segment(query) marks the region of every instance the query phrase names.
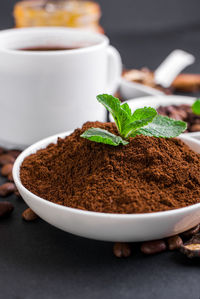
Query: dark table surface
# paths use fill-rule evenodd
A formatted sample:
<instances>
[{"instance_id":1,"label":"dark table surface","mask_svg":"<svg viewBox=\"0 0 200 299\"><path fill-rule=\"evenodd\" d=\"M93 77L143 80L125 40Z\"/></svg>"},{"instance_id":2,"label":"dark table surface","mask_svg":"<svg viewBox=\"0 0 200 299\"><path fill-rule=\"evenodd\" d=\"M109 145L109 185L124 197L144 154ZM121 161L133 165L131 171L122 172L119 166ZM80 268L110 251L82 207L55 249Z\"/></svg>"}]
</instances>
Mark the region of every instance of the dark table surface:
<instances>
[{"instance_id":1,"label":"dark table surface","mask_svg":"<svg viewBox=\"0 0 200 299\"><path fill-rule=\"evenodd\" d=\"M135 249L131 257L127 259L116 259L112 253L112 243L100 242L77 237L57 229L41 220L30 223L23 222L20 215L26 207L25 203L13 195L8 198L15 205L15 209L11 217L0 222L0 298L6 299L15 298L37 299L44 298L77 298L86 299L105 298L153 298L171 299L188 298L200 299L200 291L199 275L200 260L189 260L178 252L167 252L153 256L144 256ZM145 65L154 69L170 51L176 48L187 50L196 56L196 63L187 71L200 72L200 39L200 28L193 28L189 30L184 30L176 32L166 32L161 34L143 35L110 35L112 44L119 49L126 67L141 67ZM0 179L0 184L4 180Z\"/></svg>"}]
</instances>

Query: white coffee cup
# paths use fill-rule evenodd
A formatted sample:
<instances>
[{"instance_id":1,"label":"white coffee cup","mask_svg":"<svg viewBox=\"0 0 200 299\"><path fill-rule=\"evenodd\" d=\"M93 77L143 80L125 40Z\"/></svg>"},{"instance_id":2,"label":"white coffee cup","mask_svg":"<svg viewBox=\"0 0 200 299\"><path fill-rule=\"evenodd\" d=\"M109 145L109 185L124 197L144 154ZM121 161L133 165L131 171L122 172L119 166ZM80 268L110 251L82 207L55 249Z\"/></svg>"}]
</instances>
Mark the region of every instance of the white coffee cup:
<instances>
[{"instance_id":1,"label":"white coffee cup","mask_svg":"<svg viewBox=\"0 0 200 299\"><path fill-rule=\"evenodd\" d=\"M64 131L72 130L80 126L87 121L105 121L106 115L104 108L96 101L96 95L102 93L114 93L117 88L121 73L122 67L120 56L117 50L109 45L109 41L106 36L81 30L64 28L40 27L35 28L13 29L5 30L0 32L0 108L1 112L0 121L0 145L10 148L23 148L45 137ZM19 50L32 47L48 47L55 46L71 47L85 44L89 45L78 49L55 51L33 51Z\"/></svg>"}]
</instances>

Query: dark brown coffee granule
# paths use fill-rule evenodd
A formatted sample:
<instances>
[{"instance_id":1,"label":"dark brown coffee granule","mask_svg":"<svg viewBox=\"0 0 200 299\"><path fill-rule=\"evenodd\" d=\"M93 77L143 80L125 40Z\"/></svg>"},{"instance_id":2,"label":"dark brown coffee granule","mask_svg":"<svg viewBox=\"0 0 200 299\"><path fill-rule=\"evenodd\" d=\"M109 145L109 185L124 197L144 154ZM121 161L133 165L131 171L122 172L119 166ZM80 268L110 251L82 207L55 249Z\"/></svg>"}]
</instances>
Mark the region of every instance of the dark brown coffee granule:
<instances>
[{"instance_id":1,"label":"dark brown coffee granule","mask_svg":"<svg viewBox=\"0 0 200 299\"><path fill-rule=\"evenodd\" d=\"M35 194L54 203L84 210L95 211L109 213L145 213L169 210L183 207L200 202L200 162L199 155L195 153L179 139L168 139L140 136L130 139L130 143L126 146L113 146L97 143L81 138L80 135L87 129L91 127L98 127L106 129L113 133L117 133L115 125L112 123L88 122L80 129L75 130L72 134L64 139L58 138L57 144L51 144L46 148L38 151L38 152L27 157L22 164L20 174L23 185L29 190Z\"/></svg>"}]
</instances>

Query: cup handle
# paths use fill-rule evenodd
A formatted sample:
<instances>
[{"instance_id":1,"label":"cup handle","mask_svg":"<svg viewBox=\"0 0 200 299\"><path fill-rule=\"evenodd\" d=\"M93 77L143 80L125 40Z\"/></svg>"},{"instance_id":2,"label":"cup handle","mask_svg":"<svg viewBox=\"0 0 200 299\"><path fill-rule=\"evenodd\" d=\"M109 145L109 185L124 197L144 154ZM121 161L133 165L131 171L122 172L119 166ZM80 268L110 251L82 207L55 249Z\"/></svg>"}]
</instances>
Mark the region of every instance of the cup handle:
<instances>
[{"instance_id":1,"label":"cup handle","mask_svg":"<svg viewBox=\"0 0 200 299\"><path fill-rule=\"evenodd\" d=\"M122 72L122 64L121 57L119 53L113 46L109 46L107 49L108 55L108 66L107 83L107 87L106 89L108 93L113 94L117 91L120 80L120 79Z\"/></svg>"}]
</instances>

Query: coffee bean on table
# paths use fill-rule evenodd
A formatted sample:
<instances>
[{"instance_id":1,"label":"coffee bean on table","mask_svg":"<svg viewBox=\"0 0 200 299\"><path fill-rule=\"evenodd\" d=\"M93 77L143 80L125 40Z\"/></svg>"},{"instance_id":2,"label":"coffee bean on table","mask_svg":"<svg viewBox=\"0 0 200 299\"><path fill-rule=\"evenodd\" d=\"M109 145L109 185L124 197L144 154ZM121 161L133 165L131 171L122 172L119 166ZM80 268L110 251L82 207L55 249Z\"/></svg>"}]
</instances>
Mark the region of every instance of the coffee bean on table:
<instances>
[{"instance_id":1,"label":"coffee bean on table","mask_svg":"<svg viewBox=\"0 0 200 299\"><path fill-rule=\"evenodd\" d=\"M3 154L1 155L0 156L0 165L2 166L9 163L14 163L15 159L14 157L8 154Z\"/></svg>"},{"instance_id":2,"label":"coffee bean on table","mask_svg":"<svg viewBox=\"0 0 200 299\"><path fill-rule=\"evenodd\" d=\"M21 152L20 150L10 150L9 149L8 154L12 156L16 159L19 155Z\"/></svg>"},{"instance_id":3,"label":"coffee bean on table","mask_svg":"<svg viewBox=\"0 0 200 299\"><path fill-rule=\"evenodd\" d=\"M169 250L174 250L180 248L182 246L183 242L180 236L178 235L174 235L176 236L169 237L167 240L167 242Z\"/></svg>"},{"instance_id":4,"label":"coffee bean on table","mask_svg":"<svg viewBox=\"0 0 200 299\"><path fill-rule=\"evenodd\" d=\"M114 244L113 248L113 252L115 256L119 258L124 257L129 257L131 254L131 248L129 243L124 243L118 242Z\"/></svg>"},{"instance_id":5,"label":"coffee bean on table","mask_svg":"<svg viewBox=\"0 0 200 299\"><path fill-rule=\"evenodd\" d=\"M0 219L3 218L4 218L10 215L14 208L14 205L13 207L12 203L5 201L4 202L0 202Z\"/></svg>"},{"instance_id":6,"label":"coffee bean on table","mask_svg":"<svg viewBox=\"0 0 200 299\"><path fill-rule=\"evenodd\" d=\"M21 196L18 190L16 189L14 192L14 193L17 197L21 197Z\"/></svg>"},{"instance_id":7,"label":"coffee bean on table","mask_svg":"<svg viewBox=\"0 0 200 299\"><path fill-rule=\"evenodd\" d=\"M29 208L25 210L22 214L22 218L26 221L33 221L37 219L38 218L37 213L36 215L34 211L33 211Z\"/></svg>"},{"instance_id":8,"label":"coffee bean on table","mask_svg":"<svg viewBox=\"0 0 200 299\"><path fill-rule=\"evenodd\" d=\"M186 231L181 234L184 238L189 238L193 236L198 233L200 229L200 225L198 223L198 225L194 227L189 230Z\"/></svg>"},{"instance_id":9,"label":"coffee bean on table","mask_svg":"<svg viewBox=\"0 0 200 299\"><path fill-rule=\"evenodd\" d=\"M14 182L14 181L13 177L12 172L7 176L9 177L7 177L10 182Z\"/></svg>"},{"instance_id":10,"label":"coffee bean on table","mask_svg":"<svg viewBox=\"0 0 200 299\"><path fill-rule=\"evenodd\" d=\"M141 248L140 248L143 253L149 255L159 253L166 250L167 248L166 244L164 240L157 240L153 241L148 241L141 244Z\"/></svg>"},{"instance_id":11,"label":"coffee bean on table","mask_svg":"<svg viewBox=\"0 0 200 299\"><path fill-rule=\"evenodd\" d=\"M14 192L16 189L16 187L14 183L8 182L0 186L0 196L3 197L8 196L10 194L14 193Z\"/></svg>"},{"instance_id":12,"label":"coffee bean on table","mask_svg":"<svg viewBox=\"0 0 200 299\"><path fill-rule=\"evenodd\" d=\"M185 243L180 247L180 251L188 257L191 258L200 258L200 234L198 233L199 234L195 234L190 240Z\"/></svg>"},{"instance_id":13,"label":"coffee bean on table","mask_svg":"<svg viewBox=\"0 0 200 299\"><path fill-rule=\"evenodd\" d=\"M1 175L4 176L8 176L11 172L12 174L13 164L11 163L7 163L9 164L5 164L1 169Z\"/></svg>"}]
</instances>

